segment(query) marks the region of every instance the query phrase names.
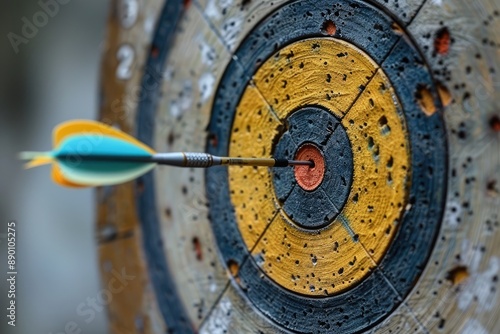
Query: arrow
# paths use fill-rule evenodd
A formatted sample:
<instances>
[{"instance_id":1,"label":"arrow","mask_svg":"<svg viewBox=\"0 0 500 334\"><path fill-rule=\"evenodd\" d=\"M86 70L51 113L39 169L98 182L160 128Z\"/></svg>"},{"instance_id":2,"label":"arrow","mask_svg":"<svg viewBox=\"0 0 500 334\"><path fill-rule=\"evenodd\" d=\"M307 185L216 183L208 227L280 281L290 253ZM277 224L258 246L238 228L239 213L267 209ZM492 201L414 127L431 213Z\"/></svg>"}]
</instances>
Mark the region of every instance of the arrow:
<instances>
[{"instance_id":1,"label":"arrow","mask_svg":"<svg viewBox=\"0 0 500 334\"><path fill-rule=\"evenodd\" d=\"M312 167L314 162L282 159L265 158L220 157L204 153L181 152L167 153L158 153L135 138L119 130L99 122L86 120L75 120L60 124L53 130L53 138L54 150L46 152L20 152L20 159L30 161L25 165L26 169L52 163L52 179L59 185L70 187L82 187L112 185L126 182L134 179L153 169L157 164L180 167L203 168L225 165L283 167L299 165Z\"/></svg>"}]
</instances>

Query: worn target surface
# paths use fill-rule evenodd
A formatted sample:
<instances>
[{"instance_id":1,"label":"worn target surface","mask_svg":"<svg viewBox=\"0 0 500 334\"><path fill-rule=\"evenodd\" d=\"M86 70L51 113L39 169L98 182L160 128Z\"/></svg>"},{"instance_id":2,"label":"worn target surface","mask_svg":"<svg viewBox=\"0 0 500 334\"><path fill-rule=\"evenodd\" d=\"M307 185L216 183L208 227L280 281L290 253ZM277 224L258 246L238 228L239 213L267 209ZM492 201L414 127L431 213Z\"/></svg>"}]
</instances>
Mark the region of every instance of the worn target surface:
<instances>
[{"instance_id":1,"label":"worn target surface","mask_svg":"<svg viewBox=\"0 0 500 334\"><path fill-rule=\"evenodd\" d=\"M497 229L499 217L500 118L497 106L500 13L491 0L471 4L459 1L332 1L316 0L278 1L122 1L114 1L104 65L102 120L127 130L158 151L204 151L221 156L248 156L314 160L314 167L281 168L247 167L184 169L162 167L130 184L99 189L98 234L104 282L121 270L135 275L128 289L113 299L109 307L112 333L329 333L400 332L495 333L499 331L496 283L500 267Z\"/></svg>"}]
</instances>

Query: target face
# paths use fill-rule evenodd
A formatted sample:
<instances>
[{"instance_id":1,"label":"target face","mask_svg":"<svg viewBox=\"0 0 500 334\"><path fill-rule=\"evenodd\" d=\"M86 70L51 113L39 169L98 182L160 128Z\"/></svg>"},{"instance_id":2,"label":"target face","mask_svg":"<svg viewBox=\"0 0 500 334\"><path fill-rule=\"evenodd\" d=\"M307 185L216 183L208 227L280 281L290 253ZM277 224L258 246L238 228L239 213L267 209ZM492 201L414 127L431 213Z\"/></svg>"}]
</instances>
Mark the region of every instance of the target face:
<instances>
[{"instance_id":1,"label":"target face","mask_svg":"<svg viewBox=\"0 0 500 334\"><path fill-rule=\"evenodd\" d=\"M481 261L490 265L489 270L468 262L468 248L479 241L470 238L483 222L473 214L473 200L494 227L497 219L495 184L500 165L498 132L494 125L494 114L477 102L476 114L483 118L484 134L464 141L454 125L464 112L448 115L449 110L465 108L454 100L446 83L452 64L460 64L452 46L459 40L441 21L439 30L427 22L434 12L448 10L436 3L393 3L347 0L338 1L310 0L235 3L208 0L191 2L151 1L141 7L121 0L122 31L108 48L123 50L108 68L117 67L117 77L104 83L105 96L119 98L106 100L103 120L121 126L158 151L201 151L221 156L264 157L312 160L315 167L275 168L230 166L204 170L161 167L130 185L100 189L99 226L104 279L121 266L136 273L131 296L119 298L109 306L117 333L124 328L151 333L283 333L356 333L370 331L455 331L483 326L477 315L460 319L461 312L476 312L461 293L475 289L468 276L491 275L487 287L496 286L495 250ZM469 170L473 159L466 154L465 163L458 148L470 152L466 142L479 143L487 135L482 151L486 159L481 176ZM470 195L460 181L463 174L465 181L481 185L473 190L478 198L460 202L461 197ZM141 34L153 36L149 45L139 41ZM463 220L478 228L470 230L459 227ZM424 30L434 29L430 46ZM132 51L124 54L124 44Z\"/></svg>"}]
</instances>

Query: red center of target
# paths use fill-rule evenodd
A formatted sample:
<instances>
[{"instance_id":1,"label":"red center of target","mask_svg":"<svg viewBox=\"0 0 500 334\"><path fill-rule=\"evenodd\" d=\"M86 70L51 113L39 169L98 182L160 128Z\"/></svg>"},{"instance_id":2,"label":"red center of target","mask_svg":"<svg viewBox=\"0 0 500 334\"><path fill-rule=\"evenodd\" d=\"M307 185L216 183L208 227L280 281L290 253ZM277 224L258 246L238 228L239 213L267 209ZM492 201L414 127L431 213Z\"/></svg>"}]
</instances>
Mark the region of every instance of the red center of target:
<instances>
[{"instance_id":1,"label":"red center of target","mask_svg":"<svg viewBox=\"0 0 500 334\"><path fill-rule=\"evenodd\" d=\"M295 156L295 160L308 160L313 162L315 166L295 166L294 169L295 178L297 182L301 188L307 191L311 191L316 189L321 183L324 177L325 169L325 161L323 156L319 149L315 146L311 144L305 144L300 147Z\"/></svg>"}]
</instances>

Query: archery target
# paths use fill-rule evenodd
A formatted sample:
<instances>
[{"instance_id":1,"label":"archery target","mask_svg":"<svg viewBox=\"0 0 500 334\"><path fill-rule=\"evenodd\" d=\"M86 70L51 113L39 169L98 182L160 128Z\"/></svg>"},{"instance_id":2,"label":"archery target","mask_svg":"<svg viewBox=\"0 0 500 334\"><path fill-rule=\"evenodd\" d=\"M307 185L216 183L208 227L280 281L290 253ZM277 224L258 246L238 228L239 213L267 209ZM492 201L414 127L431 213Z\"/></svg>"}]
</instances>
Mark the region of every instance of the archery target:
<instances>
[{"instance_id":1,"label":"archery target","mask_svg":"<svg viewBox=\"0 0 500 334\"><path fill-rule=\"evenodd\" d=\"M160 6L151 45L143 55L144 66L138 68L135 80L141 88L132 104L137 111L128 116L138 139L160 151L202 151L221 156L294 158L303 157L317 161L313 171L301 172L301 168L217 167L205 170L160 168L136 181L132 192L124 190L110 197L133 198L136 207L130 209L138 240L133 248L144 284L136 289L143 306L115 312L116 317L130 312L144 315L146 332L203 333L354 333L383 330L429 332L444 327L445 317L460 318L452 302L461 298L452 291L474 271L451 253L469 240L465 235L454 235L449 220L460 215L463 205L457 204L461 191L450 192L460 174L453 166L462 164L455 154L460 146L452 137L456 120L444 113L453 101L443 79L450 74L433 58L446 56L450 47L449 31L440 28L431 49L425 41L419 19L438 5L346 0L335 2L316 0L235 3L208 0L181 3L168 1ZM494 199L481 204L489 214L496 200L491 186L480 194ZM110 244L104 252L103 261L121 263ZM433 291L435 306L423 301L427 288ZM463 320L459 326L476 326L472 320ZM489 166L485 181L496 173ZM491 227L498 217L493 214L489 219ZM486 166L500 165L497 158Z\"/></svg>"}]
</instances>

